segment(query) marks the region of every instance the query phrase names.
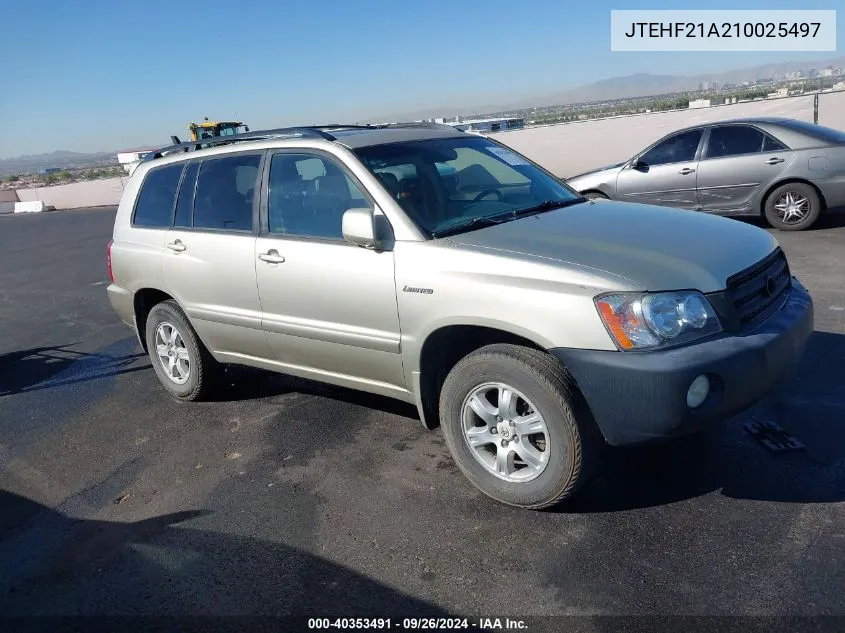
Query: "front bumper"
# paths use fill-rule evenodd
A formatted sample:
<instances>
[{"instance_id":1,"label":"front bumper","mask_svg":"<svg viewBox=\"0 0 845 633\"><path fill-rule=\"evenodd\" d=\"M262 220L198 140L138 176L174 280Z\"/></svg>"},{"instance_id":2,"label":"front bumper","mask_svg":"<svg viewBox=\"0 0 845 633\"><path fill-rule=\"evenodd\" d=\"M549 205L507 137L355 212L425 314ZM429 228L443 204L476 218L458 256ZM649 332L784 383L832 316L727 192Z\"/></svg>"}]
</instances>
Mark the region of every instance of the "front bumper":
<instances>
[{"instance_id":1,"label":"front bumper","mask_svg":"<svg viewBox=\"0 0 845 633\"><path fill-rule=\"evenodd\" d=\"M711 422L739 413L754 404L786 373L797 363L813 330L814 309L812 299L804 288L795 279L788 299L782 308L754 330L740 334L729 334L700 343L674 349L649 352L622 352L555 348L550 351L567 366L581 389L607 442L615 446L645 443L697 431ZM711 390L704 403L695 409L689 409L686 399L689 386L696 377L703 374L710 378Z\"/></svg>"}]
</instances>

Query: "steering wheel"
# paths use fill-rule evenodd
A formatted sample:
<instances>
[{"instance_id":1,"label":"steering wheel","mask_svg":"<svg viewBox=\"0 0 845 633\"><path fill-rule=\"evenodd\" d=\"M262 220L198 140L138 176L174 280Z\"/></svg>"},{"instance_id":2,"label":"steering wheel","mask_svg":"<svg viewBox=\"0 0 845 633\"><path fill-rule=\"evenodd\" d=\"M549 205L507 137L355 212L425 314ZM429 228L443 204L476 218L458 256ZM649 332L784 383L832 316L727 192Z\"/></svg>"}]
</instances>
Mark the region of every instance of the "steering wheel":
<instances>
[{"instance_id":1,"label":"steering wheel","mask_svg":"<svg viewBox=\"0 0 845 633\"><path fill-rule=\"evenodd\" d=\"M479 193L473 200L473 202L478 202L491 193L495 193L497 197L497 200L501 201L502 197L501 191L497 189L493 188L488 188Z\"/></svg>"}]
</instances>

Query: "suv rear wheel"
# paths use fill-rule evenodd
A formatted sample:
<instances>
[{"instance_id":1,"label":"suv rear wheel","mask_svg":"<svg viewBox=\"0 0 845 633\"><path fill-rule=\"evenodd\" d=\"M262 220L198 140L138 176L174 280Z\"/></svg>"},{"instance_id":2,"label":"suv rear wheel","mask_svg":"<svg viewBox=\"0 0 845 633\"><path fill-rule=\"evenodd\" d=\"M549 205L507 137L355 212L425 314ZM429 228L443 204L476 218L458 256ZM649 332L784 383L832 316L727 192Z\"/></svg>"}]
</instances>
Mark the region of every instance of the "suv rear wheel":
<instances>
[{"instance_id":1,"label":"suv rear wheel","mask_svg":"<svg viewBox=\"0 0 845 633\"><path fill-rule=\"evenodd\" d=\"M213 381L220 367L199 339L186 317L175 301L167 300L154 306L148 315L145 334L148 352L155 372L163 386L173 395L180 399L189 401L200 400L206 397L211 390Z\"/></svg>"},{"instance_id":2,"label":"suv rear wheel","mask_svg":"<svg viewBox=\"0 0 845 633\"><path fill-rule=\"evenodd\" d=\"M506 504L533 509L539 509L554 505L570 496L584 483L593 467L603 442L588 407L569 374L557 360L537 350L508 344L496 344L481 348L459 361L446 378L440 396L440 417L446 442L457 465L469 480L486 495Z\"/></svg>"}]
</instances>

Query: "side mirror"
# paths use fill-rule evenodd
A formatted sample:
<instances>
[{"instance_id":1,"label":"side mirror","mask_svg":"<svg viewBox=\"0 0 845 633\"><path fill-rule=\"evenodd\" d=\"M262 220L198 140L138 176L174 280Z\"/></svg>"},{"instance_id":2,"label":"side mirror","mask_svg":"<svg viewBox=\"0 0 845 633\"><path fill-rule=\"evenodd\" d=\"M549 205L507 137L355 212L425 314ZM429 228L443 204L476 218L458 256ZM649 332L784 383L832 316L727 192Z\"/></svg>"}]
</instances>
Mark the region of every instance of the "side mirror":
<instances>
[{"instance_id":1,"label":"side mirror","mask_svg":"<svg viewBox=\"0 0 845 633\"><path fill-rule=\"evenodd\" d=\"M641 158L637 158L631 161L630 168L633 169L643 169L648 167L647 163L645 163Z\"/></svg>"},{"instance_id":2,"label":"side mirror","mask_svg":"<svg viewBox=\"0 0 845 633\"><path fill-rule=\"evenodd\" d=\"M379 244L376 236L374 210L370 208L352 208L344 212L342 219L342 233L345 240L351 243L367 248L374 248Z\"/></svg>"}]
</instances>

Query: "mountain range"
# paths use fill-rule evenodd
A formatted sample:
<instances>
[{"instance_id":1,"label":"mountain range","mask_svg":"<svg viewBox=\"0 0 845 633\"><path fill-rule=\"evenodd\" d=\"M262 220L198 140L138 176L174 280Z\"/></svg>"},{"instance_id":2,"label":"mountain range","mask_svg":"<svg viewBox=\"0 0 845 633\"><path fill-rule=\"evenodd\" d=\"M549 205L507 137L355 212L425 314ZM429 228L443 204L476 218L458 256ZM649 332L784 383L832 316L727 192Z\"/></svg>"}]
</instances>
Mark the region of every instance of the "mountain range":
<instances>
[{"instance_id":1,"label":"mountain range","mask_svg":"<svg viewBox=\"0 0 845 633\"><path fill-rule=\"evenodd\" d=\"M768 78L780 78L789 73L808 70L812 68L821 69L831 66L845 68L845 56L811 62L783 62L707 74L689 76L665 75L644 73L606 79L562 91L539 94L514 100L503 100L498 103L474 104L470 107L441 106L390 114L368 120L372 122L390 120L414 120L435 117L451 117L462 115L512 111L535 107L572 104L649 96L697 90L702 82L725 84L738 84Z\"/></svg>"},{"instance_id":2,"label":"mountain range","mask_svg":"<svg viewBox=\"0 0 845 633\"><path fill-rule=\"evenodd\" d=\"M87 167L98 166L108 164L116 164L116 152L106 152L84 153L62 150L49 153L26 155L5 159L0 159L0 176L6 175L30 173L49 167L62 168Z\"/></svg>"}]
</instances>

